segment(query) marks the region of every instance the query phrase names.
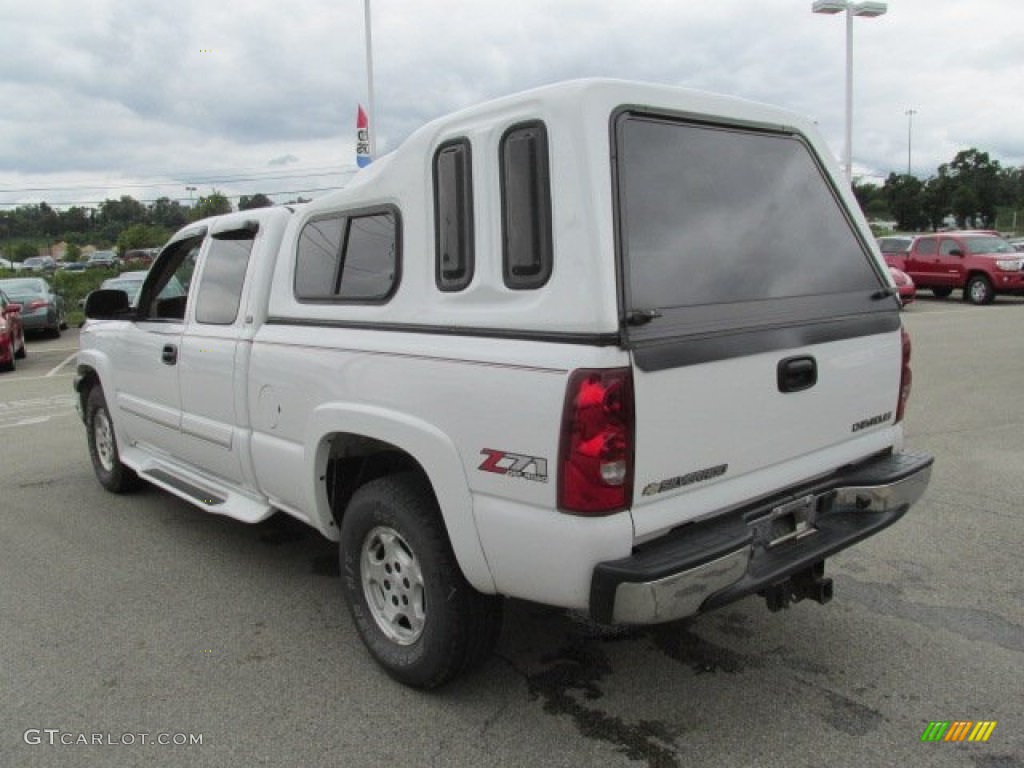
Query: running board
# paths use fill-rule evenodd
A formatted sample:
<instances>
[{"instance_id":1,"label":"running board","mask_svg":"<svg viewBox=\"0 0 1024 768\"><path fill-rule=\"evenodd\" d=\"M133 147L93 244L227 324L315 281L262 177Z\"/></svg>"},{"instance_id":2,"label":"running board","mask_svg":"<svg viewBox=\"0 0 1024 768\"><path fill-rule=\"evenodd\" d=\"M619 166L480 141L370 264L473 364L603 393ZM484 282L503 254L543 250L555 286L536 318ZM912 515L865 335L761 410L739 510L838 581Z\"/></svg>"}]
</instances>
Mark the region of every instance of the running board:
<instances>
[{"instance_id":1,"label":"running board","mask_svg":"<svg viewBox=\"0 0 1024 768\"><path fill-rule=\"evenodd\" d=\"M153 483L208 506L216 506L223 505L227 499L215 492L201 487L162 469L156 468L139 473L142 477Z\"/></svg>"},{"instance_id":2,"label":"running board","mask_svg":"<svg viewBox=\"0 0 1024 768\"><path fill-rule=\"evenodd\" d=\"M169 457L157 456L141 446L135 445L122 451L122 461L131 468L144 480L202 509L249 523L258 523L272 516L275 511L269 500L246 489L231 485L200 473L189 467L182 466Z\"/></svg>"}]
</instances>

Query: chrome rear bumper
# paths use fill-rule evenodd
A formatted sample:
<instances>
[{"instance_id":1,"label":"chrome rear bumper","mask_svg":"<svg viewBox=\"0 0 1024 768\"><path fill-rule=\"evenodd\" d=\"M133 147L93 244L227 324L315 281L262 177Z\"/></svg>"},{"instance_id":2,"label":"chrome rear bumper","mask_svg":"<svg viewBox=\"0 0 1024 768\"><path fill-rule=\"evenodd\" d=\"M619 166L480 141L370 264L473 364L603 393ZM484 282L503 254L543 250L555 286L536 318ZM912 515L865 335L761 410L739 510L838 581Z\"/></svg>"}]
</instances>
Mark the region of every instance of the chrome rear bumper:
<instances>
[{"instance_id":1,"label":"chrome rear bumper","mask_svg":"<svg viewBox=\"0 0 1024 768\"><path fill-rule=\"evenodd\" d=\"M878 458L787 494L684 527L636 549L630 557L597 565L591 584L590 613L595 620L607 623L650 624L667 622L724 605L752 593L761 592L821 563L824 559L894 524L924 493L930 480L933 457L921 454L901 453Z\"/></svg>"}]
</instances>

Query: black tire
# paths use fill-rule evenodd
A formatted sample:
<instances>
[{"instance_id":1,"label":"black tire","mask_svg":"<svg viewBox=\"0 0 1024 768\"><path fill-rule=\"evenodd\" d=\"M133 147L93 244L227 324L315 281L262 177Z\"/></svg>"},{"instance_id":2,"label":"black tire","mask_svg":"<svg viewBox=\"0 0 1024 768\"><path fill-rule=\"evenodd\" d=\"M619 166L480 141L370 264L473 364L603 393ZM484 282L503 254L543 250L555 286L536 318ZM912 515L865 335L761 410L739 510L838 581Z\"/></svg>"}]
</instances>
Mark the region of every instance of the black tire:
<instances>
[{"instance_id":1,"label":"black tire","mask_svg":"<svg viewBox=\"0 0 1024 768\"><path fill-rule=\"evenodd\" d=\"M13 372L16 368L16 363L15 361L17 356L15 350L13 337L9 337L8 344L8 362L0 365L0 371L5 372Z\"/></svg>"},{"instance_id":2,"label":"black tire","mask_svg":"<svg viewBox=\"0 0 1024 768\"><path fill-rule=\"evenodd\" d=\"M121 462L119 455L113 424L101 387L97 385L90 390L86 404L86 423L89 452L95 474L101 485L109 491L116 493L128 492L138 487L140 482L135 472Z\"/></svg>"},{"instance_id":3,"label":"black tire","mask_svg":"<svg viewBox=\"0 0 1024 768\"><path fill-rule=\"evenodd\" d=\"M976 305L981 305L990 304L994 300L995 294L990 280L983 275L973 275L968 281L963 291L964 300Z\"/></svg>"},{"instance_id":4,"label":"black tire","mask_svg":"<svg viewBox=\"0 0 1024 768\"><path fill-rule=\"evenodd\" d=\"M485 595L474 590L463 576L450 545L434 495L427 482L419 474L407 473L376 478L362 486L353 496L344 513L339 548L343 588L356 627L369 652L394 680L417 689L433 689L476 667L489 657L500 633L503 603L500 597Z\"/></svg>"},{"instance_id":5,"label":"black tire","mask_svg":"<svg viewBox=\"0 0 1024 768\"><path fill-rule=\"evenodd\" d=\"M931 289L932 294L937 298L943 299L948 297L951 295L953 288L946 286L948 287L936 287Z\"/></svg>"}]
</instances>

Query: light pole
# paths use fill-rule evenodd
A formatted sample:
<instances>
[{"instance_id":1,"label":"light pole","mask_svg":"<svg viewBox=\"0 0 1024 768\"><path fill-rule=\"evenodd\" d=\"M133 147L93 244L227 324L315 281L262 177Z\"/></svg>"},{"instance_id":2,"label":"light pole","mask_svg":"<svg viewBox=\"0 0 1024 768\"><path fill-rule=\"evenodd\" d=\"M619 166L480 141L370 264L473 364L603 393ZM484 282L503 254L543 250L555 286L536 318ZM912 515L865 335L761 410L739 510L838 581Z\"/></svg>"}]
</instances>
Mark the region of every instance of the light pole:
<instances>
[{"instance_id":1,"label":"light pole","mask_svg":"<svg viewBox=\"0 0 1024 768\"><path fill-rule=\"evenodd\" d=\"M194 186L186 186L186 190L189 194L190 204L190 209L194 207L193 200L193 193L198 189Z\"/></svg>"},{"instance_id":2,"label":"light pole","mask_svg":"<svg viewBox=\"0 0 1024 768\"><path fill-rule=\"evenodd\" d=\"M373 66L370 0L364 0L365 41L366 45L366 57L369 122L370 155L372 159L376 159L376 138L377 128L373 84Z\"/></svg>"},{"instance_id":3,"label":"light pole","mask_svg":"<svg viewBox=\"0 0 1024 768\"><path fill-rule=\"evenodd\" d=\"M912 126L913 116L917 114L917 110L911 108L906 110L905 114L908 116L908 153L907 176L911 176L912 144Z\"/></svg>"},{"instance_id":4,"label":"light pole","mask_svg":"<svg viewBox=\"0 0 1024 768\"><path fill-rule=\"evenodd\" d=\"M887 11L887 4L882 2L863 2L855 3L848 0L814 0L812 7L813 13L834 14L845 11L846 15L846 104L845 129L844 168L848 182L852 183L852 116L853 84L853 16L872 18L884 15Z\"/></svg>"}]
</instances>

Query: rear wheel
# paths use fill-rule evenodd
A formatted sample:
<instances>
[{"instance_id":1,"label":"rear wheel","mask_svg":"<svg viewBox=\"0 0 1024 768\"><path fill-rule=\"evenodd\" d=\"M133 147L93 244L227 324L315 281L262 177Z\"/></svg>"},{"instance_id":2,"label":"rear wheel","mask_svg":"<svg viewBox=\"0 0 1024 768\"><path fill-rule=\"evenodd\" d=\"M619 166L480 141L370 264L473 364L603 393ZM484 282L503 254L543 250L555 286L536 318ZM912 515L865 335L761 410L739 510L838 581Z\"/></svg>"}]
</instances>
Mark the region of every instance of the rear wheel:
<instances>
[{"instance_id":1,"label":"rear wheel","mask_svg":"<svg viewBox=\"0 0 1024 768\"><path fill-rule=\"evenodd\" d=\"M950 296L953 289L950 287L936 287L931 289L934 296L938 298L946 298Z\"/></svg>"},{"instance_id":2,"label":"rear wheel","mask_svg":"<svg viewBox=\"0 0 1024 768\"><path fill-rule=\"evenodd\" d=\"M94 472L101 485L111 492L120 493L129 491L139 486L139 479L135 472L121 462L119 457L117 441L112 420L101 387L97 385L90 390L86 406L86 425L89 450Z\"/></svg>"},{"instance_id":3,"label":"rear wheel","mask_svg":"<svg viewBox=\"0 0 1024 768\"><path fill-rule=\"evenodd\" d=\"M975 305L982 305L991 303L994 299L994 291L991 283L988 278L983 275L974 275L968 281L964 289L964 296L966 300Z\"/></svg>"},{"instance_id":4,"label":"rear wheel","mask_svg":"<svg viewBox=\"0 0 1024 768\"><path fill-rule=\"evenodd\" d=\"M14 344L13 335L8 338L7 362L1 365L0 366L0 370L5 371L13 371L17 368L15 363L16 355Z\"/></svg>"},{"instance_id":5,"label":"rear wheel","mask_svg":"<svg viewBox=\"0 0 1024 768\"><path fill-rule=\"evenodd\" d=\"M412 473L381 477L365 484L353 496L344 513L341 529L340 558L346 600L361 638L374 659L397 681L416 688L434 688L483 663L494 648L501 626L502 602L500 597L484 595L473 589L463 576L450 545L433 493L424 479Z\"/></svg>"}]
</instances>

